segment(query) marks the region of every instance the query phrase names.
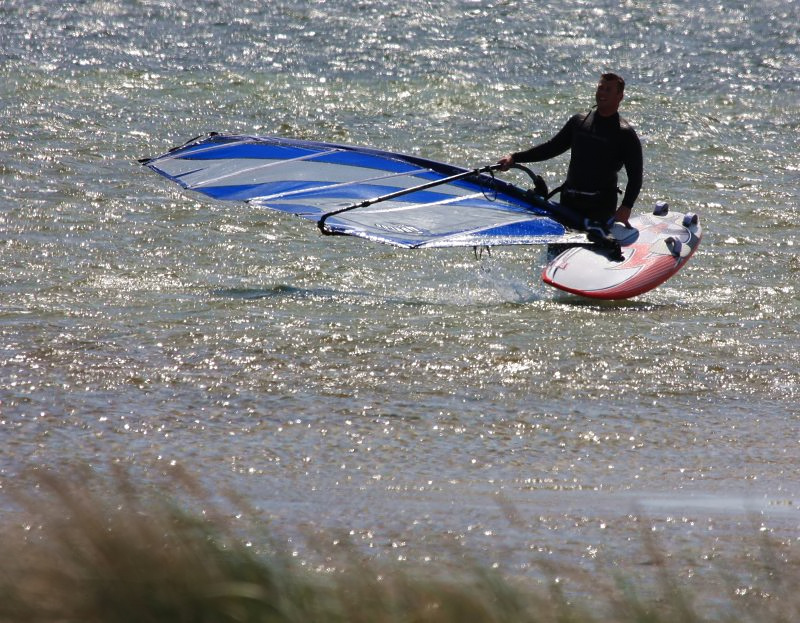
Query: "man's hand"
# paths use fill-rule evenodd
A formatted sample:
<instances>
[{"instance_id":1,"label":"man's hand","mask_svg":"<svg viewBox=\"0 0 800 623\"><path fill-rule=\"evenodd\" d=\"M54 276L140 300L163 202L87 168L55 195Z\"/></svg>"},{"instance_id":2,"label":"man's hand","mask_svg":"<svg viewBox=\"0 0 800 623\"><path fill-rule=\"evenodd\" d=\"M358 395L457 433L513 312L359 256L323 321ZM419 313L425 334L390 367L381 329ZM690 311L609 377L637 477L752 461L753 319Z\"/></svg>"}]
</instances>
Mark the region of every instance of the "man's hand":
<instances>
[{"instance_id":1,"label":"man's hand","mask_svg":"<svg viewBox=\"0 0 800 623\"><path fill-rule=\"evenodd\" d=\"M509 154L503 156L500 160L496 163L500 165L500 171L506 171L514 164L514 160L513 155Z\"/></svg>"},{"instance_id":2,"label":"man's hand","mask_svg":"<svg viewBox=\"0 0 800 623\"><path fill-rule=\"evenodd\" d=\"M617 210L614 216L614 221L622 223L628 227L630 227L629 219L631 218L632 208L624 205L621 205Z\"/></svg>"}]
</instances>

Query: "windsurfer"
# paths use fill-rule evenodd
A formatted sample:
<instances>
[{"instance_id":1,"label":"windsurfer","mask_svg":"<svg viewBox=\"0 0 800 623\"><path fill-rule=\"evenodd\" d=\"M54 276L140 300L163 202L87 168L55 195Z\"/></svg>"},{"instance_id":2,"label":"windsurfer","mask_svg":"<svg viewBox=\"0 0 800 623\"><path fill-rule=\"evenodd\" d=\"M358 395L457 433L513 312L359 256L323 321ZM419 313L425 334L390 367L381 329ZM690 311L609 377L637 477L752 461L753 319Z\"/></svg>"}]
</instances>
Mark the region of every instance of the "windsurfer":
<instances>
[{"instance_id":1,"label":"windsurfer","mask_svg":"<svg viewBox=\"0 0 800 623\"><path fill-rule=\"evenodd\" d=\"M514 164L547 160L571 150L567 178L560 190L560 202L562 206L572 209L585 219L583 227L588 230L598 226L605 230L610 222L617 221L628 225L634 203L641 189L643 174L643 163L641 143L634 128L620 116L618 110L624 96L625 81L615 73L605 73L600 77L595 94L596 107L588 113L575 114L553 138L527 150L506 155L498 161L504 171ZM618 173L624 165L628 182L621 203L617 208L617 195L622 193L617 187Z\"/></svg>"}]
</instances>

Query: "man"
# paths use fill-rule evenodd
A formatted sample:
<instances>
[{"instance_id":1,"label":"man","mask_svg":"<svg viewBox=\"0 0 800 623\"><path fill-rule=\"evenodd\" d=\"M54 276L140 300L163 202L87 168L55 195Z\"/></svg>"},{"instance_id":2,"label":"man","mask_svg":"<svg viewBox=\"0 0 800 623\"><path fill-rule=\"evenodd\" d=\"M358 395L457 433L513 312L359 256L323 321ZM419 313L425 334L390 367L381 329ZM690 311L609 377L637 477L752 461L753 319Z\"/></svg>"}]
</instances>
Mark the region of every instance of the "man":
<instances>
[{"instance_id":1,"label":"man","mask_svg":"<svg viewBox=\"0 0 800 623\"><path fill-rule=\"evenodd\" d=\"M633 127L619 115L618 110L624 95L625 81L615 73L604 73L600 78L595 95L596 108L588 113L579 113L570 118L564 127L550 140L527 150L506 155L498 161L504 171L516 163L537 162L549 159L571 150L567 179L560 189L560 203L578 214L583 221L579 226L604 237L609 224L615 220L628 225L634 203L641 189L643 164L641 143ZM617 195L622 192L617 188L618 173L624 165L626 171L627 183L621 204L617 208Z\"/></svg>"}]
</instances>

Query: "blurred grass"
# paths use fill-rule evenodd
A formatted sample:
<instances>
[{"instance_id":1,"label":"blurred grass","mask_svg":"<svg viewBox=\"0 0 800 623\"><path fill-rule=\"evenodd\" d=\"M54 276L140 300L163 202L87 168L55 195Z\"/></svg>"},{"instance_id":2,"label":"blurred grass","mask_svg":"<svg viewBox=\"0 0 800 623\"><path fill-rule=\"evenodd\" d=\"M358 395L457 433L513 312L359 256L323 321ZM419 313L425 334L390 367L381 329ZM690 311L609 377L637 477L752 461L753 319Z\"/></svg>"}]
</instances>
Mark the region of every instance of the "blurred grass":
<instances>
[{"instance_id":1,"label":"blurred grass","mask_svg":"<svg viewBox=\"0 0 800 623\"><path fill-rule=\"evenodd\" d=\"M788 578L772 573L773 583L755 599L743 599L721 579L721 592L711 612L679 585L655 543L645 543L659 572L656 594L635 574L625 575L625 569L601 578L585 578L580 598L567 596L557 580L542 584L505 578L496 571L465 563L464 568L381 564L360 555L353 546L322 553L335 561L329 572L311 571L265 533L259 553L237 536L224 502L234 498L210 498L187 476L175 473L170 485L158 490L136 487L124 471L103 479L81 470L68 476L39 471L13 493L15 507L0 533L0 622L162 623L202 622L333 623L688 623L714 621L790 622L800 620L800 601L794 588L800 575ZM563 576L564 569L543 569L545 577ZM763 565L773 565L769 547L765 547Z\"/></svg>"}]
</instances>

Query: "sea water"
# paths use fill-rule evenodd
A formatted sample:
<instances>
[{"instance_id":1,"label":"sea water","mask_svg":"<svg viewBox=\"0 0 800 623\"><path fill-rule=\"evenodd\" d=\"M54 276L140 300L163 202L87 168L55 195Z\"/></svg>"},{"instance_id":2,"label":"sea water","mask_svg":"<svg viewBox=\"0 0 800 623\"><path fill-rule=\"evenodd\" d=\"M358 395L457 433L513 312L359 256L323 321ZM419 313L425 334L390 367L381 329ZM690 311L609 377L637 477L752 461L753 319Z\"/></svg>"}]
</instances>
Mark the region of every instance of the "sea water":
<instances>
[{"instance_id":1,"label":"sea water","mask_svg":"<svg viewBox=\"0 0 800 623\"><path fill-rule=\"evenodd\" d=\"M5 0L0 4L0 436L0 483L6 489L30 469L123 465L147 480L180 465L211 491L237 490L305 557L298 535L343 533L377 558L433 562L457 552L513 575L530 573L545 561L582 566L646 562L640 534L654 530L669 551L682 551L691 570L722 552L747 557L765 531L786 547L797 539L800 442L800 206L800 3L794 0L747 2L546 1L542 2L281 0L140 0L48 2ZM572 113L589 110L599 73L616 70L628 80L622 113L638 130L645 153L645 183L635 210L646 211L658 200L700 215L706 236L684 271L658 289L627 302L597 304L541 286L542 249L503 248L477 259L470 250L405 251L345 238L323 238L309 223L245 205L221 204L181 190L136 163L205 132L265 134L359 144L475 167L552 136ZM553 187L564 179L567 156L535 166Z\"/></svg>"}]
</instances>

